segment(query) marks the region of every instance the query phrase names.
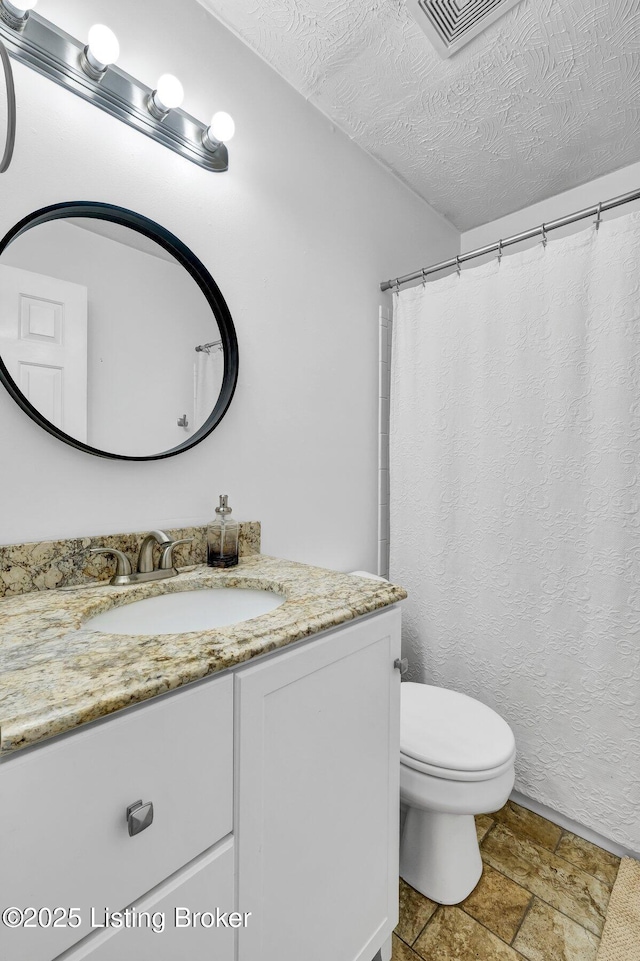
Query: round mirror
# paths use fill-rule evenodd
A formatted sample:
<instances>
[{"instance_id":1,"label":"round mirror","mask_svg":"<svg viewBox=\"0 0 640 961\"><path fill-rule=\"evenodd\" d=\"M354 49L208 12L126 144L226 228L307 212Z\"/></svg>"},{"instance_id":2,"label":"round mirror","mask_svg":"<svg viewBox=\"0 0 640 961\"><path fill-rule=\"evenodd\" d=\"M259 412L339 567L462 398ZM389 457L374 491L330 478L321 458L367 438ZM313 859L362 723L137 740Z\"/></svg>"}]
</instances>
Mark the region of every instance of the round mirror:
<instances>
[{"instance_id":1,"label":"round mirror","mask_svg":"<svg viewBox=\"0 0 640 961\"><path fill-rule=\"evenodd\" d=\"M159 225L131 211L102 203L63 203L37 211L16 225L0 243L0 378L19 405L41 426L70 445L100 456L133 460L147 460L173 456L203 440L222 419L231 401L238 375L238 350L234 326L225 301L207 269L183 243Z\"/></svg>"}]
</instances>

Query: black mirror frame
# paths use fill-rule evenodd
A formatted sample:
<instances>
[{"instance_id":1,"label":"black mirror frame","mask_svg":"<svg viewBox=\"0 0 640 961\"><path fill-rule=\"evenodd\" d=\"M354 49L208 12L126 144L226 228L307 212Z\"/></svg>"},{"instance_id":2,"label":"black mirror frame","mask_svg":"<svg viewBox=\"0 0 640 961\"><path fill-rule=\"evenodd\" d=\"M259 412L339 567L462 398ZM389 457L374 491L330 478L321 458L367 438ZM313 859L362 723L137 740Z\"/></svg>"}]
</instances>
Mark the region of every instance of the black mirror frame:
<instances>
[{"instance_id":1,"label":"black mirror frame","mask_svg":"<svg viewBox=\"0 0 640 961\"><path fill-rule=\"evenodd\" d=\"M30 418L56 438L75 448L97 456L113 459L131 461L159 460L176 455L193 447L205 439L222 420L233 398L238 378L239 361L237 337L229 309L217 285L204 265L183 242L159 224L131 210L104 203L78 201L55 204L31 213L12 228L0 242L0 256L14 240L31 228L49 222L70 217L83 217L108 221L133 229L159 244L179 262L198 285L210 306L219 328L224 358L223 382L215 407L203 425L185 442L169 450L154 455L131 456L101 451L72 437L53 425L29 402L12 378L0 356L0 380L14 400Z\"/></svg>"},{"instance_id":2,"label":"black mirror frame","mask_svg":"<svg viewBox=\"0 0 640 961\"><path fill-rule=\"evenodd\" d=\"M6 90L7 112L6 136L0 163L0 174L6 172L10 165L14 150L16 130L16 106L15 87L10 59L4 44L0 40L0 62L3 68Z\"/></svg>"}]
</instances>

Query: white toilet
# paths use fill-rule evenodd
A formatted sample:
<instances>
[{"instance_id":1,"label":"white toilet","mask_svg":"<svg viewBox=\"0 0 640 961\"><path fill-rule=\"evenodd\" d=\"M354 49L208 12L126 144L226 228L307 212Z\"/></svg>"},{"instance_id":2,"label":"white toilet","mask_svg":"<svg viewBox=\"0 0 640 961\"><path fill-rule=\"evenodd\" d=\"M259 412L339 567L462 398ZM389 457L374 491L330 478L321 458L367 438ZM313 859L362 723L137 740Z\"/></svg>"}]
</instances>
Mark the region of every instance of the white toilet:
<instances>
[{"instance_id":1,"label":"white toilet","mask_svg":"<svg viewBox=\"0 0 640 961\"><path fill-rule=\"evenodd\" d=\"M464 694L420 683L402 682L401 688L400 763L400 801L406 812L400 847L400 875L406 882L432 900L442 904L455 904L464 900L477 884L482 874L482 864L473 816L499 810L506 802L514 786L515 738L507 722L489 707ZM350 572L355 575L381 581L387 579L361 570Z\"/></svg>"},{"instance_id":2,"label":"white toilet","mask_svg":"<svg viewBox=\"0 0 640 961\"><path fill-rule=\"evenodd\" d=\"M441 688L406 681L401 686L401 714L400 799L407 810L400 848L400 875L406 882L432 900L444 904L455 904L467 897L482 876L482 865L473 815L496 811L506 803L514 784L515 739L509 725L492 709L468 696Z\"/></svg>"}]
</instances>

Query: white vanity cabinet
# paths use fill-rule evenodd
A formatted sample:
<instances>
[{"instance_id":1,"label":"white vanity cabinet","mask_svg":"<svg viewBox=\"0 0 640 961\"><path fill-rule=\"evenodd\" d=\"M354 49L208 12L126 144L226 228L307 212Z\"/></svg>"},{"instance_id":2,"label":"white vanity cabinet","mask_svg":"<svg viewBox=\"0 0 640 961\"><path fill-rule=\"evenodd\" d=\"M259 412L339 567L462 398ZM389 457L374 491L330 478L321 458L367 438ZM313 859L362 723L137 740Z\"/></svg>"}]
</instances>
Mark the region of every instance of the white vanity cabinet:
<instances>
[{"instance_id":1,"label":"white vanity cabinet","mask_svg":"<svg viewBox=\"0 0 640 961\"><path fill-rule=\"evenodd\" d=\"M0 907L78 907L82 926L12 930L0 924L1 961L171 961L178 957L204 961L372 961L397 922L398 781L400 676L394 665L400 646L400 611L395 606L278 651L104 721L8 758L0 764ZM175 925L175 909L199 912L233 911L247 915L246 926ZM151 922L123 929L90 927L108 909L121 912L128 905L138 918L146 911ZM131 838L124 811L137 799L154 802L153 823ZM155 912L163 916L164 931L152 931Z\"/></svg>"}]
</instances>

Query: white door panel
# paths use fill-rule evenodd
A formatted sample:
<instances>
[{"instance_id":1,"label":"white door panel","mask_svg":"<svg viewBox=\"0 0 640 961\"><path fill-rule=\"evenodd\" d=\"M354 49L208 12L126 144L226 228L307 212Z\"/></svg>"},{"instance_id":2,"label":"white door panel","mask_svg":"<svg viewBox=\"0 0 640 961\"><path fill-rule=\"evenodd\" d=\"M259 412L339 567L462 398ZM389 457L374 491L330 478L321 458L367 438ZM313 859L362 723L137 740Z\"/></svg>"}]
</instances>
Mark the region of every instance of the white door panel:
<instances>
[{"instance_id":1,"label":"white door panel","mask_svg":"<svg viewBox=\"0 0 640 961\"><path fill-rule=\"evenodd\" d=\"M63 370L59 367L19 362L17 382L20 389L38 411L55 426L62 428L63 391Z\"/></svg>"}]
</instances>

